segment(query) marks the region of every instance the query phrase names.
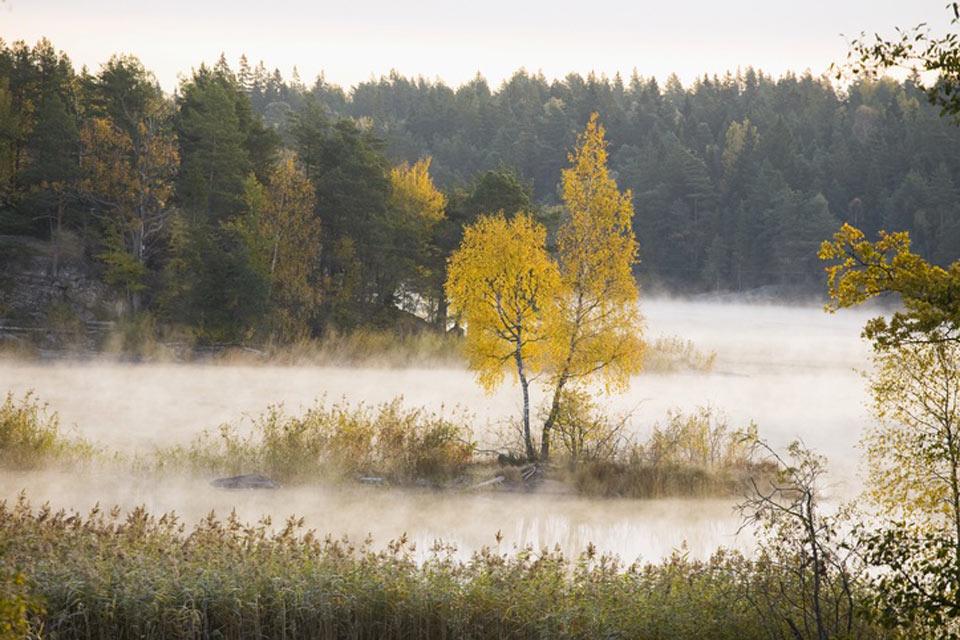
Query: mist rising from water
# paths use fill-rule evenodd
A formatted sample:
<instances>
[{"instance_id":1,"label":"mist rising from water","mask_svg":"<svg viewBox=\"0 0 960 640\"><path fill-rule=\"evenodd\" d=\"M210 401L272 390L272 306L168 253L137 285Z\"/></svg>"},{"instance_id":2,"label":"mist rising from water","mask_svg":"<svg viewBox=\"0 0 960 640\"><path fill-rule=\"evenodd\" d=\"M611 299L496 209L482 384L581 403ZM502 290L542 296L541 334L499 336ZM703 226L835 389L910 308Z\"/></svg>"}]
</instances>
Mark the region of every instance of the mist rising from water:
<instances>
[{"instance_id":1,"label":"mist rising from water","mask_svg":"<svg viewBox=\"0 0 960 640\"><path fill-rule=\"evenodd\" d=\"M574 554L589 542L625 558L658 559L686 541L693 556L708 555L717 545L742 546L748 543L733 536L738 523L729 500L593 500L569 496L515 495L461 495L305 486L270 492L232 492L212 489L205 478L148 479L95 471L80 476L50 471L0 475L0 497L11 498L24 488L32 500L85 509L96 503L131 507L141 503L156 511L176 510L192 523L212 509L223 515L235 508L243 519L254 521L269 513L276 522L293 512L306 517L308 525L323 532L362 538L368 533L381 542L406 532L425 549L436 537L458 544L464 552L492 542L500 529L505 544L559 545ZM756 421L762 435L779 447L797 437L829 456L838 496L856 491L857 442L868 417L864 381L856 370L868 367L868 347L858 337L869 310L827 315L817 306L801 307L649 300L643 304L649 336L676 335L718 355L714 371L639 375L625 394L599 398L601 406L614 413L631 412L631 429L643 435L670 409L692 410L707 403L726 413L733 427ZM395 369L194 364L44 363L0 361L0 390L21 393L31 389L61 415L64 426L97 443L128 452L146 452L158 446L187 442L202 430L258 413L270 404L281 402L293 413L322 397L375 404L402 395L407 405L434 408L461 406L474 414L479 440L492 440L496 425L519 413L518 392L508 383L489 397L480 390L469 372L459 367Z\"/></svg>"}]
</instances>

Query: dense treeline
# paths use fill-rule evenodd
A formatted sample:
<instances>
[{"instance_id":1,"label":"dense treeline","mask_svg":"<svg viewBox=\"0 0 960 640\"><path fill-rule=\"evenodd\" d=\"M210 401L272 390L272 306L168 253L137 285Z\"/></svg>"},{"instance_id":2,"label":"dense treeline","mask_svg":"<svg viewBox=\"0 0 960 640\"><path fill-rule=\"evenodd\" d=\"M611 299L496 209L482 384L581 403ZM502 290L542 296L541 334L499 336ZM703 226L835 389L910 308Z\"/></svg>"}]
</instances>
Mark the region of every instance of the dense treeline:
<instances>
[{"instance_id":1,"label":"dense treeline","mask_svg":"<svg viewBox=\"0 0 960 640\"><path fill-rule=\"evenodd\" d=\"M957 189L960 178L959 134L910 80L901 84L889 80L856 83L842 94L825 78L787 75L777 80L751 69L721 78L702 78L686 89L673 77L661 87L654 79L570 75L556 82L520 71L493 92L482 77L455 89L443 84L392 76L359 84L349 94L320 80L307 92L299 83L286 84L259 68L246 76L253 104L272 125L283 131L283 114L316 99L332 113L370 119L392 158L409 160L430 154L438 183L446 187L465 183L477 171L503 165L515 168L532 186L537 202L556 203L560 174L577 135L593 111L598 112L611 142L610 163L620 186L634 192L642 274L676 289L743 289L769 284L820 282L813 256L817 244L845 220L872 234L883 228L910 230L916 248L940 264L956 258L960 241L960 209Z\"/></svg>"},{"instance_id":2,"label":"dense treeline","mask_svg":"<svg viewBox=\"0 0 960 640\"><path fill-rule=\"evenodd\" d=\"M482 212L532 210L553 231L562 217L558 189L561 168L591 112L597 111L608 132L611 169L621 189L632 189L642 279L675 291L744 290L770 284L813 289L821 278L815 255L818 243L846 220L870 233L882 228L908 229L919 252L942 264L955 258L960 239L958 130L943 122L912 82L863 82L840 94L827 80L788 75L776 81L754 70L723 78L703 78L686 89L674 78L661 87L653 80L570 76L558 82L520 71L494 92L481 77L458 88L392 75L345 91L319 78L311 88L249 64L199 66L171 96L164 94L149 71L132 57L115 56L96 73L75 70L67 56L45 41L0 46L0 233L49 240L54 275L63 256L81 253L98 266L103 281L124 297L122 315L154 318L165 327L185 327L201 341L290 340L363 324L396 327L418 323L403 309L444 327L447 315L443 287L446 257L458 246L463 227Z\"/></svg>"},{"instance_id":3,"label":"dense treeline","mask_svg":"<svg viewBox=\"0 0 960 640\"><path fill-rule=\"evenodd\" d=\"M184 327L203 342L234 342L257 338L287 341L320 333L328 327L422 325L401 307L445 325L444 258L458 245L461 226L482 211L532 209L529 190L507 169L479 174L471 184L446 196L432 185L429 158L391 166L382 143L364 124L329 115L319 103L309 103L284 121L283 137L254 110L249 90L225 62L197 68L171 98L163 93L150 73L135 58L119 56L108 61L96 75L74 71L68 58L44 41L33 47L20 43L0 49L0 225L3 233L51 240L51 276L56 276L61 255L82 253L100 265L103 280L124 296L122 315L132 319L148 314L165 326Z\"/></svg>"}]
</instances>

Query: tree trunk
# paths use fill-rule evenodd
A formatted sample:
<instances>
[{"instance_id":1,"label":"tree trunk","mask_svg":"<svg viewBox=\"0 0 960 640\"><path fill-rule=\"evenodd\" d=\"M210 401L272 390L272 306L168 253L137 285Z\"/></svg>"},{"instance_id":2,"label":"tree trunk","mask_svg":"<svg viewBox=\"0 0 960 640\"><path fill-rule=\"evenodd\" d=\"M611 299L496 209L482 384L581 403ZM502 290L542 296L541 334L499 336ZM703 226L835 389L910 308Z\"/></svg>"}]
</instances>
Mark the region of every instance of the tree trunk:
<instances>
[{"instance_id":1,"label":"tree trunk","mask_svg":"<svg viewBox=\"0 0 960 640\"><path fill-rule=\"evenodd\" d=\"M524 363L519 346L515 352L515 359L522 391L523 403L523 435L527 458L531 463L537 460L536 452L532 440L530 425L530 416L529 383L525 374Z\"/></svg>"},{"instance_id":2,"label":"tree trunk","mask_svg":"<svg viewBox=\"0 0 960 640\"><path fill-rule=\"evenodd\" d=\"M62 196L58 196L55 232L51 234L52 238L53 251L52 270L53 277L57 277L59 272L61 248L61 244L63 237L62 231L64 212L64 204Z\"/></svg>"},{"instance_id":3,"label":"tree trunk","mask_svg":"<svg viewBox=\"0 0 960 640\"><path fill-rule=\"evenodd\" d=\"M439 289L437 301L437 308L435 320L436 327L441 333L445 333L447 331L448 309L448 304L442 284Z\"/></svg>"},{"instance_id":4,"label":"tree trunk","mask_svg":"<svg viewBox=\"0 0 960 640\"><path fill-rule=\"evenodd\" d=\"M562 393L564 387L567 380L564 376L558 380L554 392L549 413L543 425L541 439L541 444L540 459L545 462L549 460L550 452L550 441L552 430L559 415Z\"/></svg>"}]
</instances>

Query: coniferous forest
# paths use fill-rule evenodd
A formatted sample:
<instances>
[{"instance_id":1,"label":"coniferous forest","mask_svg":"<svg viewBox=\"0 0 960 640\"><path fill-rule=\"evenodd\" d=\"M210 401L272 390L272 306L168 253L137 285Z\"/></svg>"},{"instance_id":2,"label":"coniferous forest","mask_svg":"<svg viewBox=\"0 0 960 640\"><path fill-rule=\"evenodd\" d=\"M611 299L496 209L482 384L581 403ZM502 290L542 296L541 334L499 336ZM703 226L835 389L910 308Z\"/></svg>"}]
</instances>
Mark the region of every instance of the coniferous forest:
<instances>
[{"instance_id":1,"label":"coniferous forest","mask_svg":"<svg viewBox=\"0 0 960 640\"><path fill-rule=\"evenodd\" d=\"M632 191L640 260L634 271L647 290L684 294L761 291L774 296L814 295L823 288L816 248L845 221L873 235L880 229L909 231L916 251L938 265L951 262L960 244L960 130L942 117L912 81L862 80L841 89L829 78L800 74L773 78L751 68L682 85L674 76L662 84L653 79L570 75L554 82L522 70L496 88L480 77L459 87L394 74L347 89L328 84L322 76L311 84L242 60L198 65L170 96L134 57L116 56L97 69L75 69L66 53L45 42L4 44L0 50L0 230L7 265L39 251L53 274L79 262L115 303L99 319L146 317L159 326L185 328L202 342L227 343L269 338L284 341L367 325L390 328L418 323L449 327L443 290L446 259L459 243L463 227L484 212L530 210L554 233L560 222L558 179L578 133L594 111L607 129L610 168L620 187ZM8 300L0 315L40 324L46 317L16 318L24 313Z\"/></svg>"}]
</instances>

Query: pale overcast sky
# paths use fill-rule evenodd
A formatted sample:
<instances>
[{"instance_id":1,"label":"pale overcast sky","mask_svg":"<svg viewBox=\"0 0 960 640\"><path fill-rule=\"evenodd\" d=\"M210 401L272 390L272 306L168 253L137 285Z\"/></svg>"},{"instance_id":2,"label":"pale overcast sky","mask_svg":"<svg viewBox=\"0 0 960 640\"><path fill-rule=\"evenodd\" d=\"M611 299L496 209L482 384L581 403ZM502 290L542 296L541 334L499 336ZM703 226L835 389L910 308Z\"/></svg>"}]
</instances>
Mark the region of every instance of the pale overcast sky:
<instances>
[{"instance_id":1,"label":"pale overcast sky","mask_svg":"<svg viewBox=\"0 0 960 640\"><path fill-rule=\"evenodd\" d=\"M0 0L0 39L34 41L44 36L69 54L77 68L85 64L94 71L115 51L138 55L167 90L202 61L212 62L224 51L233 65L243 52L253 63L262 59L270 70L277 66L287 78L295 65L308 85L322 70L328 80L346 86L395 69L403 74L439 78L455 86L480 72L495 86L520 67L555 78L572 71L629 74L634 68L642 75L663 78L675 71L685 83L701 73L721 73L750 65L778 75L788 70L820 73L845 56L846 44L840 34L853 35L861 31L891 33L894 26L912 26L925 21L941 31L947 26L946 0L821 0L795 1L729 0L725 2L610 0L498 0L402 2L395 0L314 1L304 0L126 0Z\"/></svg>"}]
</instances>

